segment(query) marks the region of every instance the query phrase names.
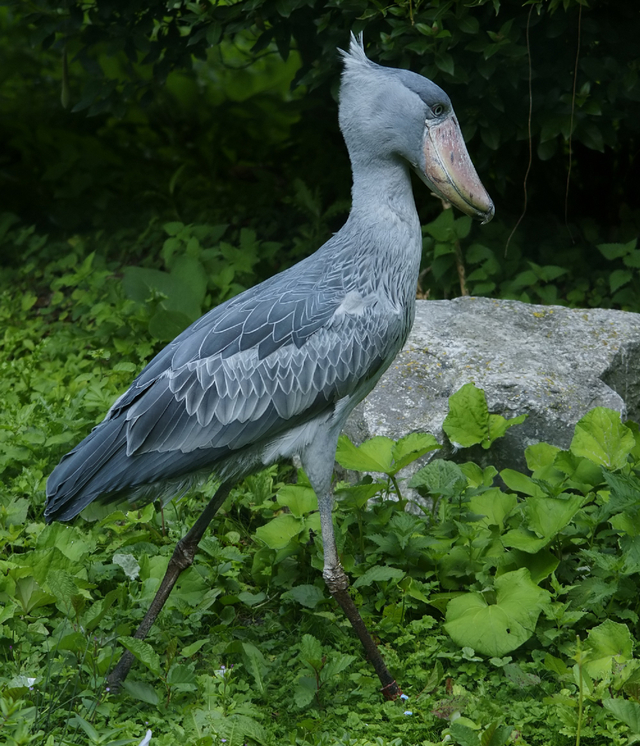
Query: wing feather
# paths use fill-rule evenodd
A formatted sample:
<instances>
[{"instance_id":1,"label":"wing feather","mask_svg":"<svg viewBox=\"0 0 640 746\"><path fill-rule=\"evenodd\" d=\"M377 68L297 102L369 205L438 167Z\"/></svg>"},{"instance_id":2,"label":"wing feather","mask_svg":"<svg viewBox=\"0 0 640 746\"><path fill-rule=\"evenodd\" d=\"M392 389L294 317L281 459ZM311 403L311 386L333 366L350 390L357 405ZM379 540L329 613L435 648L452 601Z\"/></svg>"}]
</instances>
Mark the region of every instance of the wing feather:
<instances>
[{"instance_id":1,"label":"wing feather","mask_svg":"<svg viewBox=\"0 0 640 746\"><path fill-rule=\"evenodd\" d=\"M257 344L227 357L216 355L187 362L177 369L172 368L156 381L140 401L133 404L126 418L136 420L128 432L130 439L129 452L142 453L177 450L187 452L202 448L218 447L238 448L282 431L301 418L309 417L353 392L361 380L374 374L388 356L387 344L381 341L388 338L388 328L379 334L369 334L369 327L381 321L373 303L366 314L340 314L339 322L327 323L298 346L292 338L265 358L260 358ZM254 325L268 316L255 313L252 318ZM271 333L272 327L265 323L260 328L263 334ZM305 322L304 307L297 317ZM153 399L153 406L146 406L146 398ZM340 304L336 300L333 312Z\"/></svg>"},{"instance_id":2,"label":"wing feather","mask_svg":"<svg viewBox=\"0 0 640 746\"><path fill-rule=\"evenodd\" d=\"M182 480L199 470L213 470L236 450L260 443L276 443L283 433L333 407L341 397L357 393L364 379L374 376L400 347L403 324L386 302L384 293L361 297L358 274L346 261L339 266L327 261L341 237L336 236L315 256L215 308L185 330L147 365L131 386L113 405L103 422L61 462L48 480L47 519L72 516L100 495L111 497ZM236 470L240 475L244 467L241 457Z\"/></svg>"},{"instance_id":3,"label":"wing feather","mask_svg":"<svg viewBox=\"0 0 640 746\"><path fill-rule=\"evenodd\" d=\"M49 482L57 512L77 495L89 501L98 495L136 489L141 485L189 474L196 469L211 468L235 450L271 440L333 406L343 397L356 393L363 380L371 377L390 360L402 341L402 320L373 296L358 303L344 304L346 294L356 292L344 287L343 275L324 276L319 291L317 268L308 274L282 275L212 310L186 330L156 356L112 407L103 423L59 465Z\"/></svg>"}]
</instances>

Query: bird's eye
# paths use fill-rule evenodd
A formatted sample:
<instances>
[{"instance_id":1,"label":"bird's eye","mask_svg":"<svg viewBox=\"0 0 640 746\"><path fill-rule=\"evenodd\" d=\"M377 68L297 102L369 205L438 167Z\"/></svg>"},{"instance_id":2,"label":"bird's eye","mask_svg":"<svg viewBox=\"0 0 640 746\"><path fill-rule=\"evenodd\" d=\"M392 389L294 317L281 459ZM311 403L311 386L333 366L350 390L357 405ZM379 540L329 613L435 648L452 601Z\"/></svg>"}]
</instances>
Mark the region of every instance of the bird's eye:
<instances>
[{"instance_id":1,"label":"bird's eye","mask_svg":"<svg viewBox=\"0 0 640 746\"><path fill-rule=\"evenodd\" d=\"M434 116L438 117L442 115L443 114L445 110L443 105L439 104L436 104L432 109Z\"/></svg>"}]
</instances>

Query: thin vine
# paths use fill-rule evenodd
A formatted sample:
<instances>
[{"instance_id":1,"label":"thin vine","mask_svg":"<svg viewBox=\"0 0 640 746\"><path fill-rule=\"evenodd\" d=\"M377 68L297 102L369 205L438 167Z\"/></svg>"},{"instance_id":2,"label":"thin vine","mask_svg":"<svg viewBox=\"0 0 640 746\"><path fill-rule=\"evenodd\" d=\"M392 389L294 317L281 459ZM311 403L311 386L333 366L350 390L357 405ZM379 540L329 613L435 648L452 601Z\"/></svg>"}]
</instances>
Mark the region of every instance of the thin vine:
<instances>
[{"instance_id":1,"label":"thin vine","mask_svg":"<svg viewBox=\"0 0 640 746\"><path fill-rule=\"evenodd\" d=\"M578 68L581 40L581 28L582 4L579 4L578 25L578 39L575 62L571 108L570 127L568 144L569 156L569 161L566 184L564 213L565 225L573 243L574 240L568 224L568 202L569 190L572 166L572 141L574 117L576 94Z\"/></svg>"},{"instance_id":2,"label":"thin vine","mask_svg":"<svg viewBox=\"0 0 640 746\"><path fill-rule=\"evenodd\" d=\"M528 140L529 156L528 163L523 182L524 200L522 212L519 217L507 240L505 247L505 257L506 257L511 240L524 217L527 211L528 197L527 182L532 164L532 133L531 129L532 119L532 67L530 43L529 33L530 27L530 20L534 5L531 4L527 18L526 31L526 42L528 65L528 92L529 96L528 129Z\"/></svg>"}]
</instances>

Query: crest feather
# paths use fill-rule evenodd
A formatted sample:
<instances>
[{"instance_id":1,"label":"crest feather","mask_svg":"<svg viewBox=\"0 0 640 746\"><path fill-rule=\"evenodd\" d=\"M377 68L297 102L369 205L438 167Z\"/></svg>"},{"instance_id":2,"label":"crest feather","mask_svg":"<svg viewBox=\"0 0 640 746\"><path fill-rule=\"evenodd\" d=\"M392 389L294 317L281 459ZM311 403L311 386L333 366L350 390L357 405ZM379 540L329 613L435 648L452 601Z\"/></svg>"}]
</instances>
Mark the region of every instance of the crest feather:
<instances>
[{"instance_id":1,"label":"crest feather","mask_svg":"<svg viewBox=\"0 0 640 746\"><path fill-rule=\"evenodd\" d=\"M356 37L352 31L350 37L350 43L348 51L346 50L339 50L345 62L345 66L350 66L354 64L370 66L372 64L367 57L364 49L363 36L362 32Z\"/></svg>"}]
</instances>

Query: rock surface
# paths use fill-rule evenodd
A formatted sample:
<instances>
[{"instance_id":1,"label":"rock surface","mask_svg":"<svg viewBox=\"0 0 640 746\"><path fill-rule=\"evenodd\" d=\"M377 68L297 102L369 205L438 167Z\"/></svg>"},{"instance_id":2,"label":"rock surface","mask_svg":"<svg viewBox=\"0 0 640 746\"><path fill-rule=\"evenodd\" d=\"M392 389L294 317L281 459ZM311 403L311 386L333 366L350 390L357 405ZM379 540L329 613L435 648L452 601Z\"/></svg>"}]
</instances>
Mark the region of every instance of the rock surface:
<instances>
[{"instance_id":1,"label":"rock surface","mask_svg":"<svg viewBox=\"0 0 640 746\"><path fill-rule=\"evenodd\" d=\"M354 411L344 431L357 443L375 435L385 435L395 439L414 431L432 432L445 446L438 456L463 461L473 460L482 465L490 463L500 469L508 467L526 471L524 448L541 440L567 449L576 423L588 410L600 405L620 411L623 419L640 419L640 314L599 309L591 310L532 305L514 301L467 297L448 301L418 301L414 327L406 345L372 393ZM525 413L529 415L524 423L512 428L486 452L478 446L456 452L445 438L441 425L448 412L448 397L468 381L485 390L489 411L510 418Z\"/></svg>"}]
</instances>

